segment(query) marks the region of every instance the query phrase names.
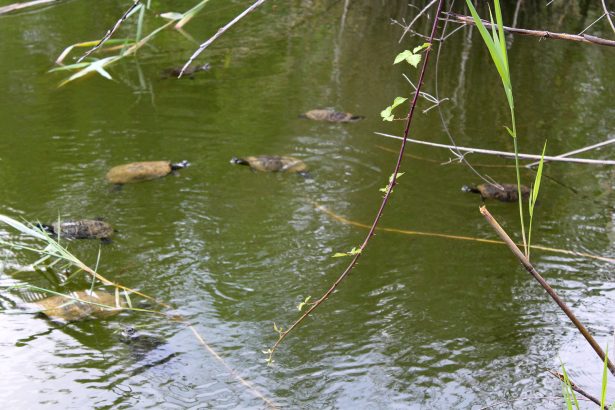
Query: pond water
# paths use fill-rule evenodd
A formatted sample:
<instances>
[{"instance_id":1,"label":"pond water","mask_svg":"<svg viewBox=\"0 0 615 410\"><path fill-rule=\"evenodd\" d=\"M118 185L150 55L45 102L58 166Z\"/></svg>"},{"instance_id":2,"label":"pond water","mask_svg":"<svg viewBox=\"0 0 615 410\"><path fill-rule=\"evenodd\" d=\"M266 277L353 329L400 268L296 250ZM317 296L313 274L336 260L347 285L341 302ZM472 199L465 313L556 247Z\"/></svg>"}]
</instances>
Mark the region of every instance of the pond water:
<instances>
[{"instance_id":1,"label":"pond water","mask_svg":"<svg viewBox=\"0 0 615 410\"><path fill-rule=\"evenodd\" d=\"M411 145L402 166L402 176L380 225L397 231L379 231L347 281L280 348L269 368L262 352L276 341L273 323L286 326L298 317L297 304L308 296L319 297L347 265L348 259L331 257L361 243L367 231L318 208L363 224L371 223L394 163L399 142L374 135L376 131L400 135L403 122L382 123L379 113L399 95L409 96L411 88L401 74L416 78L416 70L392 63L395 55L424 41L408 35L398 44L402 29L389 19L410 21L419 10L403 1L270 1L221 37L197 61L211 63L211 70L184 80L160 77L165 68L182 65L198 44L174 30L163 32L133 58L126 58L108 69L114 80L91 76L57 88L68 73L46 73L63 49L73 43L99 38L121 15L129 2L90 2L75 0L0 17L0 162L2 214L33 221L103 217L117 229L113 244L101 246L99 273L174 306L170 313L182 315L236 374L212 355L186 326L151 314L128 312L108 320L59 324L33 314L22 293L5 287L25 283L66 291L87 288L87 279L59 288L50 269L43 274L24 268L37 257L24 251L2 247L0 313L0 400L6 408L264 408L267 404L253 393L255 389L278 406L292 408L464 408L562 408L560 382L546 372L564 362L574 381L599 396L602 364L571 324L504 246L442 237L413 235L409 230L498 239L478 211L480 197L460 192L461 185L481 182L466 166L447 162L453 155L445 150ZM548 138L547 154L555 155L615 137L615 73L611 48L517 37L508 38L522 152L538 153ZM441 115L459 145L511 151L512 142L503 129L510 119L500 81L476 30L462 29L447 39L429 66L424 91L435 94L447 99L438 110L420 112L432 104L422 99L410 136L448 144ZM615 258L614 201L615 175L612 168L590 165L547 164L535 216L533 243ZM537 250L531 254L536 267L571 306L603 346L611 344L615 309L614 265L604 260ZM602 14L597 1L588 8L529 2L519 9L517 26L577 33ZM157 159L189 160L193 165L176 175L111 191L103 176L114 164ZM255 172L228 163L232 156L279 154L298 156L309 165L313 178ZM250 2L212 0L184 31L198 41L206 39ZM318 123L298 118L299 113L318 107L333 107L367 117L355 124ZM477 170L501 182L515 181L511 162L500 158L469 155ZM117 338L124 325L164 340L136 353ZM489 202L490 211L519 240L518 210L514 204ZM187 10L189 1L154 2L145 23L145 33L163 24L157 13ZM93 242L70 242L70 251L94 267L100 244ZM117 37L131 36L137 27L135 15L119 29ZM31 244L7 226L0 226L1 238ZM583 156L612 160L615 149L610 146ZM590 33L613 37L602 20ZM511 24L515 6L504 8L505 21ZM525 170L521 178L529 185L535 174ZM427 33L427 19L415 28Z\"/></svg>"}]
</instances>

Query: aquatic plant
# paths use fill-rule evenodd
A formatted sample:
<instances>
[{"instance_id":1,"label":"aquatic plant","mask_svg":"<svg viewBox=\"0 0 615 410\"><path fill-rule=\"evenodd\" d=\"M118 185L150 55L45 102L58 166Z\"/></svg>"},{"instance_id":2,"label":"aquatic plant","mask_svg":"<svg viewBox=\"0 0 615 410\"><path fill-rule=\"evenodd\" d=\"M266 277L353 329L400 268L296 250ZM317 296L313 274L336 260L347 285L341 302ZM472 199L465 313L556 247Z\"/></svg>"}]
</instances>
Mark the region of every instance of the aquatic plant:
<instances>
[{"instance_id":1,"label":"aquatic plant","mask_svg":"<svg viewBox=\"0 0 615 410\"><path fill-rule=\"evenodd\" d=\"M178 30L190 21L205 5L210 0L202 0L193 7L183 13L169 12L160 14L159 16L169 21L142 37L146 9L151 7L151 0L149 0L144 4L136 0L131 6L120 18L111 29L107 31L101 40L75 43L67 47L56 60L56 64L61 66L50 69L48 72L77 71L60 83L59 88L77 79L92 73L97 73L108 79L113 79L106 68L122 59L133 55L162 31L172 26ZM121 24L139 11L134 38L110 39L117 30ZM74 50L80 48L91 48L73 64L63 65L64 60ZM119 48L118 54L100 59L89 56L98 51L114 51ZM103 44L114 46L102 49Z\"/></svg>"},{"instance_id":2,"label":"aquatic plant","mask_svg":"<svg viewBox=\"0 0 615 410\"><path fill-rule=\"evenodd\" d=\"M50 267L58 266L60 270L65 271L73 270L65 282L71 279L81 272L89 276L91 281L90 290L94 289L98 280L102 285L112 287L116 295L116 306L97 305L104 308L113 309L123 309L160 314L162 312L134 307L130 295L134 294L149 300L163 307L170 308L170 306L150 296L139 291L116 283L103 276L96 271L100 260L100 248L98 255L95 269L91 268L79 259L60 243L59 231L55 238L49 235L42 229L31 223L23 223L5 215L0 215L0 222L7 224L23 234L42 242L40 247L30 246L20 242L0 239L0 244L16 249L22 249L37 254L40 258L30 265L34 268L46 263ZM79 299L68 294L28 284L22 284L16 287L27 288L55 295L62 296L68 299L88 304L97 304L93 302ZM120 297L124 298L126 306L119 302ZM10 288L16 288L13 284Z\"/></svg>"},{"instance_id":3,"label":"aquatic plant","mask_svg":"<svg viewBox=\"0 0 615 410\"><path fill-rule=\"evenodd\" d=\"M76 269L65 282L80 272L85 272L91 279L90 291L94 288L96 281L100 281L103 285L113 287L115 291L115 305L108 305L76 297L69 293L65 293L25 283L17 285L3 286L8 291L15 289L24 288L62 297L69 303L81 303L94 306L103 310L125 310L158 315L183 325L191 331L199 344L221 364L235 380L245 387L251 394L263 401L267 408L279 408L272 400L265 396L249 381L240 376L205 340L193 325L180 316L170 314L161 310L144 309L135 307L132 303L131 294L137 295L151 301L164 308L171 308L171 306L137 290L129 288L109 280L96 271L100 260L101 253L99 248L95 269L90 268L60 243L59 232L55 239L42 229L31 223L23 223L5 215L0 215L0 222L7 224L21 233L43 243L38 247L28 245L17 241L0 239L0 244L11 248L29 251L41 257L30 266L35 267L47 262L49 267L59 264L62 270L70 268ZM125 299L122 303L119 298Z\"/></svg>"}]
</instances>

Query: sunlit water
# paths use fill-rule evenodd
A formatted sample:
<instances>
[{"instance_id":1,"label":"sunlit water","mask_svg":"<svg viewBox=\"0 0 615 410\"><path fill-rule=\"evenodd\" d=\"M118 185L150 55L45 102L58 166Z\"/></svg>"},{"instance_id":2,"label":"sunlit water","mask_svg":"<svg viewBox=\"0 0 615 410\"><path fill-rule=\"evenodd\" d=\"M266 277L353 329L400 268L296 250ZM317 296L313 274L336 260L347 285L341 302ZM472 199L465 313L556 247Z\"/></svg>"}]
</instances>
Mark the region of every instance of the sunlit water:
<instances>
[{"instance_id":1,"label":"sunlit water","mask_svg":"<svg viewBox=\"0 0 615 410\"><path fill-rule=\"evenodd\" d=\"M319 209L319 205L353 221L370 224L396 157L397 142L373 135L374 131L401 134L402 122L383 123L378 114L398 95L408 95L411 89L401 73L416 77L412 69L391 63L397 53L424 41L412 36L397 44L402 31L388 19L411 20L417 11L404 2L352 1L271 2L253 13L211 46L198 61L210 61L212 70L181 81L159 77L164 68L182 64L196 46L175 31L162 34L138 55L109 68L113 82L94 75L58 89L56 84L68 75L46 73L66 45L98 37L113 24L126 5L75 1L0 17L0 124L0 194L3 214L32 221L103 217L118 229L113 244L102 247L99 271L107 277L173 305L171 313L182 315L237 374L233 374L196 339L186 325L143 313L124 313L111 320L61 324L37 316L25 293L2 291L0 346L0 400L6 408L262 408L267 404L236 378L240 375L277 406L295 408L479 408L496 403L496 408L561 408L560 383L546 372L564 362L576 383L599 395L601 365L590 348L549 298L501 245L379 231L348 281L279 348L274 366L267 367L262 352L276 341L273 322L284 327L297 317L296 305L308 296L318 297L345 267L347 259L330 257L360 244L367 230L342 223ZM546 138L552 156L613 137L615 74L611 49L531 38L509 38L522 152L539 152ZM445 165L452 153L412 145L401 169L404 173L380 224L384 227L496 239L478 211L479 197L461 193L460 186L480 182L470 170L456 163ZM613 193L615 174L605 166L547 165L534 227L533 242L546 246L615 257ZM509 118L499 80L477 33L463 29L446 41L436 65L442 113L458 144L511 151L512 143L502 130ZM603 347L611 340L615 302L612 263L535 250L532 261L593 332ZM113 191L103 180L108 168L126 162L157 159L190 160L193 165L174 176ZM577 33L601 14L601 10L554 9L549 15L542 4L522 7L517 25ZM285 154L302 158L310 167L313 178L257 173L228 163L232 155ZM52 288L54 275L26 268L37 257L5 246L2 251L0 284L7 286L24 283ZM213 1L185 29L197 40L205 39L244 8L248 3ZM334 107L368 117L357 124L316 123L297 118L299 113L315 107ZM416 117L412 137L447 143L439 112L435 109ZM118 339L119 330L127 324L164 341L150 350L136 352ZM513 168L479 166L511 164L496 158L468 156L480 171L503 183L514 181ZM518 210L512 204L489 203L490 210L510 232L518 232ZM154 3L146 32L163 23L156 13L186 10L186 2ZM88 264L95 265L99 244L73 241L69 248ZM5 226L0 228L1 239L32 243ZM424 90L435 95L436 54ZM130 37L136 26L132 18L117 34ZM613 159L612 147L585 155ZM606 23L591 33L609 36ZM83 278L70 289L89 286ZM524 171L523 180L529 184L534 175ZM515 11L504 9L507 22ZM427 21L416 27L427 32Z\"/></svg>"}]
</instances>

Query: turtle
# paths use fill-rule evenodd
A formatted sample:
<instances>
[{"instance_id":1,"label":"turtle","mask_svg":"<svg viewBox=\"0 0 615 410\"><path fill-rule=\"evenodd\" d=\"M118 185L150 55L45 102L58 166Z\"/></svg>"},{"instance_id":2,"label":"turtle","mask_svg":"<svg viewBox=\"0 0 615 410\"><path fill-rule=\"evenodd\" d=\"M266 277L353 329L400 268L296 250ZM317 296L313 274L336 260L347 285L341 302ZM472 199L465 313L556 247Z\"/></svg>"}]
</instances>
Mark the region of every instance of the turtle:
<instances>
[{"instance_id":1,"label":"turtle","mask_svg":"<svg viewBox=\"0 0 615 410\"><path fill-rule=\"evenodd\" d=\"M182 75L182 78L189 78L193 79L196 72L203 71L208 71L211 69L211 65L208 63L204 63L206 64L195 66L188 66ZM171 67L163 70L162 74L162 78L179 77L182 70L182 67Z\"/></svg>"},{"instance_id":2,"label":"turtle","mask_svg":"<svg viewBox=\"0 0 615 410\"><path fill-rule=\"evenodd\" d=\"M95 219L89 219L69 221L63 221L55 222L50 225L44 224L38 224L37 226L53 236L57 236L59 234L60 237L66 239L99 239L104 242L110 242L110 238L114 232L114 228L108 223L99 218Z\"/></svg>"},{"instance_id":3,"label":"turtle","mask_svg":"<svg viewBox=\"0 0 615 410\"><path fill-rule=\"evenodd\" d=\"M282 156L262 155L260 156L249 156L241 158L233 157L230 162L233 164L246 165L255 171L270 172L279 172L296 173L305 177L309 176L307 165L302 160L289 156Z\"/></svg>"},{"instance_id":4,"label":"turtle","mask_svg":"<svg viewBox=\"0 0 615 410\"><path fill-rule=\"evenodd\" d=\"M516 184L501 184L501 189L497 186L493 184L481 184L475 187L463 186L461 191L466 192L479 193L483 199L496 199L503 202L514 202L518 201L518 190ZM524 200L528 199L530 194L530 190L527 186L521 185L521 193Z\"/></svg>"},{"instance_id":5,"label":"turtle","mask_svg":"<svg viewBox=\"0 0 615 410\"><path fill-rule=\"evenodd\" d=\"M133 326L124 326L119 333L119 339L123 344L129 345L134 354L136 354L140 356L166 343L163 338L137 331Z\"/></svg>"},{"instance_id":6,"label":"turtle","mask_svg":"<svg viewBox=\"0 0 615 410\"><path fill-rule=\"evenodd\" d=\"M107 180L111 183L117 185L140 182L164 177L172 172L189 166L191 164L185 160L178 163L172 163L169 161L159 161L137 162L116 166L110 169L106 175Z\"/></svg>"},{"instance_id":7,"label":"turtle","mask_svg":"<svg viewBox=\"0 0 615 410\"><path fill-rule=\"evenodd\" d=\"M86 290L73 292L66 296L60 295L53 296L34 302L42 309L41 313L52 319L59 319L65 321L76 321L88 318L93 318L104 319L114 316L122 310L123 304L117 305L115 295L105 291L92 291Z\"/></svg>"},{"instance_id":8,"label":"turtle","mask_svg":"<svg viewBox=\"0 0 615 410\"><path fill-rule=\"evenodd\" d=\"M299 115L300 118L305 118L317 121L340 122L356 122L360 120L365 118L364 116L354 115L350 113L344 112L340 112L330 109L314 109Z\"/></svg>"}]
</instances>

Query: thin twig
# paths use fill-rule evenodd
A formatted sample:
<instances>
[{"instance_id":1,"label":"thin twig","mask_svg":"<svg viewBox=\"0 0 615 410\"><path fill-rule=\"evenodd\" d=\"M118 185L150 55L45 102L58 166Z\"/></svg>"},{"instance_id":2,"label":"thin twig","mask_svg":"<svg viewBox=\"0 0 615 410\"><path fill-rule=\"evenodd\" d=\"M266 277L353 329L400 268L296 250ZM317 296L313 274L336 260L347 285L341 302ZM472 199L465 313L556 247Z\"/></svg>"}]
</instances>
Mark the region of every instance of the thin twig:
<instances>
[{"instance_id":1,"label":"thin twig","mask_svg":"<svg viewBox=\"0 0 615 410\"><path fill-rule=\"evenodd\" d=\"M123 22L127 19L129 15L139 4L141 0L135 0L131 6L122 16L115 24L112 29L108 30L104 36L94 47L89 50L82 56L76 62L79 63L101 47L115 32Z\"/></svg>"},{"instance_id":2,"label":"thin twig","mask_svg":"<svg viewBox=\"0 0 615 410\"><path fill-rule=\"evenodd\" d=\"M613 143L615 142L615 139L609 139L611 140L602 141L602 142L585 147L574 150L557 156L559 158L563 158L580 153L584 152ZM527 165L525 166L529 168L538 165L540 161L537 161ZM547 162L549 161L544 161Z\"/></svg>"},{"instance_id":3,"label":"thin twig","mask_svg":"<svg viewBox=\"0 0 615 410\"><path fill-rule=\"evenodd\" d=\"M192 55L182 68L177 78L181 78L185 71L200 54L211 44L218 38L227 30L248 14L264 3L267 0L258 0L228 23L217 31L213 36L199 46L199 47Z\"/></svg>"},{"instance_id":4,"label":"thin twig","mask_svg":"<svg viewBox=\"0 0 615 410\"><path fill-rule=\"evenodd\" d=\"M582 35L584 33L590 28L598 22L603 18L606 16L603 14L595 20L586 27L580 32L579 31L578 35Z\"/></svg>"},{"instance_id":5,"label":"thin twig","mask_svg":"<svg viewBox=\"0 0 615 410\"><path fill-rule=\"evenodd\" d=\"M396 183L397 177L404 154L406 143L416 106L419 99L420 90L423 83L432 47L428 47L425 54L414 96L410 104L405 126L403 139L399 151L398 158L385 193L370 229L359 249L354 255L347 267L343 272L325 293L313 304L286 330L279 333L279 338L272 347L268 351L270 359L277 348L284 339L296 328L316 309L325 301L344 279L348 276L355 266L362 253L366 248L370 240L373 236L385 208L389 200L392 191ZM434 17L430 37L430 42L432 42L436 35L438 19L444 0L439 0L436 13Z\"/></svg>"},{"instance_id":6,"label":"thin twig","mask_svg":"<svg viewBox=\"0 0 615 410\"><path fill-rule=\"evenodd\" d=\"M434 5L437 0L433 0L425 6L414 18L405 28L398 42L399 43L401 43L406 34L408 33L414 24L419 18L422 15L432 6Z\"/></svg>"},{"instance_id":7,"label":"thin twig","mask_svg":"<svg viewBox=\"0 0 615 410\"><path fill-rule=\"evenodd\" d=\"M35 6L51 3L59 1L60 0L36 0L28 2L11 4L6 6L0 7L0 15L14 11Z\"/></svg>"},{"instance_id":8,"label":"thin twig","mask_svg":"<svg viewBox=\"0 0 615 410\"><path fill-rule=\"evenodd\" d=\"M570 386L573 390L577 392L589 400L593 402L599 406L601 405L600 400L594 396L588 393L577 385L568 377L568 381L570 382ZM565 379L564 375L558 372L549 369L549 373L560 380L560 381L565 383ZM608 410L610 407L605 405L603 408L604 410Z\"/></svg>"},{"instance_id":9,"label":"thin twig","mask_svg":"<svg viewBox=\"0 0 615 410\"><path fill-rule=\"evenodd\" d=\"M436 232L430 232L378 226L377 230L383 232L387 232L415 236L421 236L454 240L468 241L489 244L505 245L505 242L497 240L474 237ZM615 264L615 258L611 258L594 254L563 249L548 247L540 245L531 244L530 249L548 252L568 255L598 260L609 263ZM370 229L370 225L351 220L335 213L329 209L317 203L313 203L316 209L320 210L333 219L341 223L364 229ZM523 244L517 244L519 247Z\"/></svg>"},{"instance_id":10,"label":"thin twig","mask_svg":"<svg viewBox=\"0 0 615 410\"><path fill-rule=\"evenodd\" d=\"M603 362L607 361L607 366L612 374L615 375L615 366L610 359L607 359L604 352L598 343L565 303L557 294L539 273L530 262L528 258L521 252L517 246L489 212L484 205L479 208L481 213L488 222L518 259L526 270L534 277L568 317L577 328Z\"/></svg>"},{"instance_id":11,"label":"thin twig","mask_svg":"<svg viewBox=\"0 0 615 410\"><path fill-rule=\"evenodd\" d=\"M452 149L466 152L500 156L508 158L514 158L514 152L509 152L457 146L442 144L408 138L407 141L412 143L441 148ZM602 165L615 165L615 160L600 160L580 158L563 158L559 157L545 156L543 159L556 162L565 162L589 164ZM519 153L519 158L526 159L540 159L541 155ZM399 139L403 139L403 137L377 132L375 134L390 138Z\"/></svg>"},{"instance_id":12,"label":"thin twig","mask_svg":"<svg viewBox=\"0 0 615 410\"><path fill-rule=\"evenodd\" d=\"M197 339L202 345L216 360L222 364L231 375L243 385L248 388L253 395L258 398L264 401L268 408L275 409L279 408L275 403L258 391L254 385L250 382L241 377L234 369L230 367L218 353L211 348L204 339L194 327L193 325L188 324L188 328L192 331L194 335Z\"/></svg>"},{"instance_id":13,"label":"thin twig","mask_svg":"<svg viewBox=\"0 0 615 410\"><path fill-rule=\"evenodd\" d=\"M466 158L466 154L461 154L457 149L450 149L451 153L456 156L457 160L461 163L465 164L470 170L472 172L485 182L497 186L500 190L501 186L495 182L492 178L487 175L484 176L474 168ZM449 138L450 142L455 146L457 145L453 136L445 120L443 111L438 104L438 112L443 129ZM440 45L438 49L435 67L435 86L436 100L439 99L439 64L442 47ZM444 37L448 26L448 21L445 21L442 30L442 37ZM454 5L454 1L452 1L450 5L449 12L451 11Z\"/></svg>"},{"instance_id":14,"label":"thin twig","mask_svg":"<svg viewBox=\"0 0 615 410\"><path fill-rule=\"evenodd\" d=\"M503 30L510 33L537 37L572 41L605 46L615 47L615 40L610 40L585 34L578 35L563 33L557 33L541 30L534 30L515 28L503 26ZM448 21L468 25L473 25L474 22L471 16L462 15L454 13L444 13L450 20ZM483 20L485 27L491 28L491 23Z\"/></svg>"},{"instance_id":15,"label":"thin twig","mask_svg":"<svg viewBox=\"0 0 615 410\"><path fill-rule=\"evenodd\" d=\"M610 13L607 7L605 0L601 0L602 6L606 17L614 33L615 33L615 24L614 24L612 19L611 18Z\"/></svg>"}]
</instances>

